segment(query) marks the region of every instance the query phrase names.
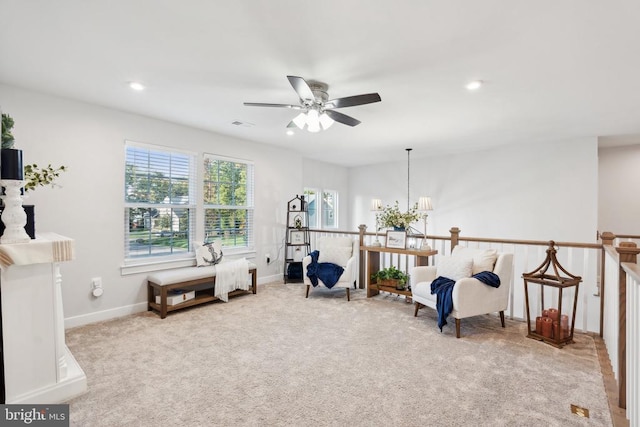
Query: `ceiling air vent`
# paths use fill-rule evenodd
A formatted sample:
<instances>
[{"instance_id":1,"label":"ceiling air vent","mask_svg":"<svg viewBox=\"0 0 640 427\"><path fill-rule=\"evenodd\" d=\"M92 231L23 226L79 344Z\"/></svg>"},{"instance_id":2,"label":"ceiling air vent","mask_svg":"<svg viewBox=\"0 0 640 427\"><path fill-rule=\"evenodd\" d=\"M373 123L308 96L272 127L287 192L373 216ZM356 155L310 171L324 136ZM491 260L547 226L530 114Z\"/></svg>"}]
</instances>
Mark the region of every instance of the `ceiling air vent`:
<instances>
[{"instance_id":1,"label":"ceiling air vent","mask_svg":"<svg viewBox=\"0 0 640 427\"><path fill-rule=\"evenodd\" d=\"M232 122L233 125L245 127L251 127L255 126L254 124L246 122L238 121L240 120L236 120Z\"/></svg>"}]
</instances>

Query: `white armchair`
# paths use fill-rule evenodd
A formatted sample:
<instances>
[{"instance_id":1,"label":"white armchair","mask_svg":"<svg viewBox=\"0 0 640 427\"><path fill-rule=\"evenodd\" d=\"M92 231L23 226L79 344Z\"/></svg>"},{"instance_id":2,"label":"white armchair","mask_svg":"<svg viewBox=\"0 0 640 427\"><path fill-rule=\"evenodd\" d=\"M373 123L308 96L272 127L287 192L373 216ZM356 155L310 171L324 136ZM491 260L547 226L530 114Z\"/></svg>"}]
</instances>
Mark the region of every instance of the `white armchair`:
<instances>
[{"instance_id":1,"label":"white armchair","mask_svg":"<svg viewBox=\"0 0 640 427\"><path fill-rule=\"evenodd\" d=\"M452 252L451 257L441 257L441 261L454 261L441 264L444 270L446 264L447 275L438 272L438 266L414 267L411 274L412 288L412 297L415 303L414 317L418 315L418 310L426 306L436 310L436 295L431 293L431 282L439 276L448 277L456 281L452 293L453 309L449 316L455 317L456 331L456 337L460 339L460 319L488 313L499 312L502 326L505 327L504 312L508 306L513 267L513 254L507 253L499 253L495 250L489 249L474 249L456 246ZM470 276L481 271L491 271L500 277L500 286L496 288L489 286ZM464 271L467 266L471 267L471 275ZM451 270L451 264L456 264L455 271Z\"/></svg>"},{"instance_id":2,"label":"white armchair","mask_svg":"<svg viewBox=\"0 0 640 427\"><path fill-rule=\"evenodd\" d=\"M345 288L348 301L350 301L350 290L351 286L356 286L358 278L358 267L359 241L350 237L321 237L317 239L316 249L320 252L318 262L330 262L341 266L345 269L338 281L331 289L341 288ZM308 298L309 292L312 285L311 281L307 275L307 268L311 261L311 256L309 255L303 258L303 279L306 286L306 297ZM324 283L319 278L318 286L326 287Z\"/></svg>"}]
</instances>

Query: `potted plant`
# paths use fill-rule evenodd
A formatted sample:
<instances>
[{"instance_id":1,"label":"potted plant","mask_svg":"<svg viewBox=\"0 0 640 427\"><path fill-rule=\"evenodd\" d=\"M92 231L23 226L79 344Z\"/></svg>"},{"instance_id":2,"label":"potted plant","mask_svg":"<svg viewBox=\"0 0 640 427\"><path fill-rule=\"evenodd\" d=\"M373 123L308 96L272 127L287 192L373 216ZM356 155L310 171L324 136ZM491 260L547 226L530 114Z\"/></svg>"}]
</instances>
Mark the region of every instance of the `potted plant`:
<instances>
[{"instance_id":1,"label":"potted plant","mask_svg":"<svg viewBox=\"0 0 640 427\"><path fill-rule=\"evenodd\" d=\"M372 282L374 279L380 290L380 286L392 286L396 289L401 290L405 289L408 282L409 276L405 273L394 266L390 266L390 267L382 269L375 273L371 275Z\"/></svg>"},{"instance_id":2,"label":"potted plant","mask_svg":"<svg viewBox=\"0 0 640 427\"><path fill-rule=\"evenodd\" d=\"M417 203L406 212L400 211L399 204L396 200L393 206L386 205L383 209L377 216L378 223L383 227L388 228L393 228L397 230L405 230L411 223L416 221L420 218Z\"/></svg>"},{"instance_id":3,"label":"potted plant","mask_svg":"<svg viewBox=\"0 0 640 427\"><path fill-rule=\"evenodd\" d=\"M10 115L2 113L2 119L0 161L0 175L1 179L10 180L23 180L22 150L17 149L13 149L15 140L11 132L15 122Z\"/></svg>"},{"instance_id":4,"label":"potted plant","mask_svg":"<svg viewBox=\"0 0 640 427\"><path fill-rule=\"evenodd\" d=\"M37 187L50 185L55 186L54 180L59 177L60 173L68 170L64 165L57 168L52 167L50 163L47 167L42 168L35 164L30 164L23 167L22 154L22 150L14 149L15 140L12 134L12 130L15 123L13 118L7 114L2 113L0 163L0 176L2 180L14 180L25 181L22 191L25 193L36 189ZM25 229L31 239L35 239L35 233L34 218L35 214L33 205L23 205L27 218ZM5 226L4 222L0 221L0 235L3 234ZM4 208L0 203L0 214Z\"/></svg>"}]
</instances>

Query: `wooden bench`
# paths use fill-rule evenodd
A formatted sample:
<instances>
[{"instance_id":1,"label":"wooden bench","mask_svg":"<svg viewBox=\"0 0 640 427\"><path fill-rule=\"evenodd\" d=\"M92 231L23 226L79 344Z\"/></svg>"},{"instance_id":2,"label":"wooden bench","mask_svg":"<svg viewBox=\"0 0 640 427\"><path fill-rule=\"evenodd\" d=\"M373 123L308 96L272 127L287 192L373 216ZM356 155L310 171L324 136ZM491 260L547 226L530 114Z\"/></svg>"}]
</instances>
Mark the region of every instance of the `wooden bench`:
<instances>
[{"instance_id":1,"label":"wooden bench","mask_svg":"<svg viewBox=\"0 0 640 427\"><path fill-rule=\"evenodd\" d=\"M173 311L218 300L214 295L214 291L216 270L215 266L206 266L204 267L188 267L159 271L148 275L147 280L148 302L148 311L156 310L162 319L166 318L167 313ZM167 298L170 291L175 289L188 290L195 290L195 298L173 305L167 305ZM256 265L250 262L248 272L252 277L252 283L251 290L253 294L257 294L257 270ZM239 289L228 293L228 297L250 293L247 291ZM156 303L155 299L156 295L160 295L160 304Z\"/></svg>"}]
</instances>

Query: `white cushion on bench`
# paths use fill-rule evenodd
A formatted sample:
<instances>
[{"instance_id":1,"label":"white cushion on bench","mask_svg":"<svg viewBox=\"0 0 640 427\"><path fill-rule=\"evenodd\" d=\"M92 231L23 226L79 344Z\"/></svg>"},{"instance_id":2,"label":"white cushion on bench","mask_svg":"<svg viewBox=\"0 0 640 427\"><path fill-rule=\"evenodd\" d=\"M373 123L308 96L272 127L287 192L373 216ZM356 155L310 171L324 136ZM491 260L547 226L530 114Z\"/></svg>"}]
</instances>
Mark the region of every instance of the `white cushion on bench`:
<instances>
[{"instance_id":1,"label":"white cushion on bench","mask_svg":"<svg viewBox=\"0 0 640 427\"><path fill-rule=\"evenodd\" d=\"M185 267L181 268L158 271L148 275L146 280L161 286L193 280L195 280L210 277L214 277L216 274L216 266L204 266L202 267ZM255 264L249 261L249 269L257 268Z\"/></svg>"},{"instance_id":2,"label":"white cushion on bench","mask_svg":"<svg viewBox=\"0 0 640 427\"><path fill-rule=\"evenodd\" d=\"M215 276L216 272L215 266L206 266L204 267L188 267L166 270L155 272L147 276L147 280L154 283L162 286L192 280L200 279Z\"/></svg>"}]
</instances>

